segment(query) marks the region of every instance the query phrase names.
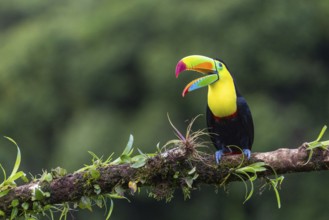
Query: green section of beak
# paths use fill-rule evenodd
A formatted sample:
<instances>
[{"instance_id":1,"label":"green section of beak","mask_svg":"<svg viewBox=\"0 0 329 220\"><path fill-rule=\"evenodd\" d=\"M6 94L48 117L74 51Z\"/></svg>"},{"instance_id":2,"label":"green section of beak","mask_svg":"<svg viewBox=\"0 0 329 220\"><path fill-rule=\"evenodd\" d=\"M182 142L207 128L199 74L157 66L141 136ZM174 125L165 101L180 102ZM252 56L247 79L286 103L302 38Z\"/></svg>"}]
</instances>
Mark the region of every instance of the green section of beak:
<instances>
[{"instance_id":1,"label":"green section of beak","mask_svg":"<svg viewBox=\"0 0 329 220\"><path fill-rule=\"evenodd\" d=\"M219 78L218 74L212 74L194 80L189 83L184 89L182 93L183 98L186 94L187 93L195 90L209 85L213 83L219 79Z\"/></svg>"}]
</instances>

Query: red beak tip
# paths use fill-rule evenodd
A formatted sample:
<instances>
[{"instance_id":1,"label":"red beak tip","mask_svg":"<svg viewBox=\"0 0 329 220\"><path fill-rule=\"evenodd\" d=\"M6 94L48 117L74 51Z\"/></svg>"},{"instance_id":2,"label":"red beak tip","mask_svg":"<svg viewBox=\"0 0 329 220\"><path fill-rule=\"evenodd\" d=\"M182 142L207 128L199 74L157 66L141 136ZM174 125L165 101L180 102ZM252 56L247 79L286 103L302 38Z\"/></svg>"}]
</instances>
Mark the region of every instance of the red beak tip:
<instances>
[{"instance_id":1,"label":"red beak tip","mask_svg":"<svg viewBox=\"0 0 329 220\"><path fill-rule=\"evenodd\" d=\"M182 97L186 97L185 96L188 92L188 90L184 90L182 93Z\"/></svg>"},{"instance_id":2,"label":"red beak tip","mask_svg":"<svg viewBox=\"0 0 329 220\"><path fill-rule=\"evenodd\" d=\"M187 69L186 64L183 62L181 61L180 60L176 66L176 69L175 71L176 79L180 73Z\"/></svg>"}]
</instances>

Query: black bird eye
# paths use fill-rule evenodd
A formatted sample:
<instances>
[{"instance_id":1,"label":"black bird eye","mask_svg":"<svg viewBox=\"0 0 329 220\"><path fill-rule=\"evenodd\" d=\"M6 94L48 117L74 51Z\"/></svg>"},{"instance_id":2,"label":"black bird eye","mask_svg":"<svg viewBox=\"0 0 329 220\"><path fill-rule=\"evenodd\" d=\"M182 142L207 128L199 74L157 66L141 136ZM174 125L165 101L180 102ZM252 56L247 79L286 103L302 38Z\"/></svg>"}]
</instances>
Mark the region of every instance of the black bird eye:
<instances>
[{"instance_id":1,"label":"black bird eye","mask_svg":"<svg viewBox=\"0 0 329 220\"><path fill-rule=\"evenodd\" d=\"M221 62L217 62L217 66L220 70L221 69L223 68L223 64Z\"/></svg>"}]
</instances>

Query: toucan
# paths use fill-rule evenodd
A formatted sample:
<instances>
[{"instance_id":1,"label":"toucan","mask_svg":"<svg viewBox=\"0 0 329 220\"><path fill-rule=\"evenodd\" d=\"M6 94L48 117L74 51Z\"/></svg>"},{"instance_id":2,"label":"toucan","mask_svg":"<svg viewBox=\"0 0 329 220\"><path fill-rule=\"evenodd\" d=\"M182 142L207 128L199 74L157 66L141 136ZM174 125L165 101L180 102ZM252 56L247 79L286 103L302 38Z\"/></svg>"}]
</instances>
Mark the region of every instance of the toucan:
<instances>
[{"instance_id":1,"label":"toucan","mask_svg":"<svg viewBox=\"0 0 329 220\"><path fill-rule=\"evenodd\" d=\"M208 131L212 142L216 149L215 158L218 165L223 155L238 154L243 152L246 157L250 159L252 146L254 138L254 126L251 112L245 98L238 92L235 82L227 67L221 60L199 55L192 55L183 58L177 63L175 73L177 78L181 72L189 70L198 72L206 75L192 81L183 89L182 96L184 97L187 93L203 87L208 86L208 94L206 114Z\"/></svg>"}]
</instances>

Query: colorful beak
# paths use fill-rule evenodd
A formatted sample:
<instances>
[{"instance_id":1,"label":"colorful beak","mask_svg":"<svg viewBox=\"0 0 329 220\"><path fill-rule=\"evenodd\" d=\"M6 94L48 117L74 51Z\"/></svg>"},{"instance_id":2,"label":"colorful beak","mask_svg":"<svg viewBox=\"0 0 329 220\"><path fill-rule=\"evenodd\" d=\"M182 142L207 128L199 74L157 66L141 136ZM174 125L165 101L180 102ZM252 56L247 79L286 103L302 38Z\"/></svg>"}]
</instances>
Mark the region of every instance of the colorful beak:
<instances>
[{"instance_id":1,"label":"colorful beak","mask_svg":"<svg viewBox=\"0 0 329 220\"><path fill-rule=\"evenodd\" d=\"M185 57L179 61L176 67L176 78L178 77L181 72L188 70L199 72L203 74L207 74L207 76L202 77L192 81L184 88L182 95L184 97L187 93L192 91L209 85L213 83L219 79L218 71L217 70L215 60L211 58L205 56L197 55L193 55Z\"/></svg>"}]
</instances>

